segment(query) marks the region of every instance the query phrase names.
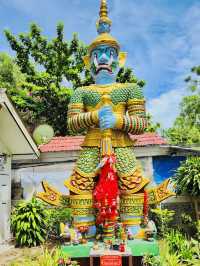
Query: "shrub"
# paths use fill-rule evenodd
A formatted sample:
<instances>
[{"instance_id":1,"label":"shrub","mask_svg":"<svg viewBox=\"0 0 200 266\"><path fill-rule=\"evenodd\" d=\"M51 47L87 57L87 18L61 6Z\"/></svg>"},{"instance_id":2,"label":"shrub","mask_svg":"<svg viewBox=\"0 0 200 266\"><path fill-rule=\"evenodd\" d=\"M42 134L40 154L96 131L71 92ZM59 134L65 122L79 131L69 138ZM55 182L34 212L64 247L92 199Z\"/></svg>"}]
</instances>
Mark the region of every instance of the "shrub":
<instances>
[{"instance_id":1,"label":"shrub","mask_svg":"<svg viewBox=\"0 0 200 266\"><path fill-rule=\"evenodd\" d=\"M176 253L170 253L168 243L166 240L161 240L159 244L160 244L160 255L155 257L151 256L148 255L144 256L143 261L143 266L178 266L182 265L180 263L179 255Z\"/></svg>"},{"instance_id":2,"label":"shrub","mask_svg":"<svg viewBox=\"0 0 200 266\"><path fill-rule=\"evenodd\" d=\"M197 232L197 225L192 216L186 213L182 213L181 216L181 222L178 226L178 228L181 232L187 236L187 238L193 237Z\"/></svg>"},{"instance_id":3,"label":"shrub","mask_svg":"<svg viewBox=\"0 0 200 266\"><path fill-rule=\"evenodd\" d=\"M178 231L173 230L165 236L169 247L169 252L172 254L179 254L179 258L181 263L188 265L199 265L195 263L198 263L200 259L200 247L198 241L194 240L195 239L187 240L186 238L183 234Z\"/></svg>"},{"instance_id":4,"label":"shrub","mask_svg":"<svg viewBox=\"0 0 200 266\"><path fill-rule=\"evenodd\" d=\"M186 161L182 162L180 167L176 170L173 180L175 182L176 190L177 194L181 194L185 193L190 195L193 196L200 196L200 157L188 157Z\"/></svg>"},{"instance_id":5,"label":"shrub","mask_svg":"<svg viewBox=\"0 0 200 266\"><path fill-rule=\"evenodd\" d=\"M162 209L158 208L156 209L151 209L152 218L155 222L157 229L158 233L158 237L163 238L168 231L169 231L170 227L169 225L172 220L173 220L173 215L174 217L175 212L167 209Z\"/></svg>"},{"instance_id":6,"label":"shrub","mask_svg":"<svg viewBox=\"0 0 200 266\"><path fill-rule=\"evenodd\" d=\"M166 235L166 239L168 243L169 247L169 251L173 253L177 252L177 251L179 252L181 247L184 243L185 242L185 238L182 233L178 232L180 231L173 230L167 234Z\"/></svg>"},{"instance_id":7,"label":"shrub","mask_svg":"<svg viewBox=\"0 0 200 266\"><path fill-rule=\"evenodd\" d=\"M159 256L155 256L145 255L142 260L142 265L145 266L161 266L161 260Z\"/></svg>"},{"instance_id":8,"label":"shrub","mask_svg":"<svg viewBox=\"0 0 200 266\"><path fill-rule=\"evenodd\" d=\"M60 207L56 207L49 209L48 225L48 234L49 238L53 237L54 236L58 236L60 233L60 223L68 223L70 224L72 219L71 214L71 210L72 209L61 206Z\"/></svg>"},{"instance_id":9,"label":"shrub","mask_svg":"<svg viewBox=\"0 0 200 266\"><path fill-rule=\"evenodd\" d=\"M61 257L66 263L68 260L68 264L66 265L73 266L78 266L79 264L75 261L71 261L71 264L67 255L65 254L63 254L62 250L59 248L55 248L51 250L42 247L39 253L35 254L35 256L30 256L30 254L26 256L25 256L21 259L15 259L15 261L10 263L10 266L22 266L20 265L27 266L58 266L58 261Z\"/></svg>"},{"instance_id":10,"label":"shrub","mask_svg":"<svg viewBox=\"0 0 200 266\"><path fill-rule=\"evenodd\" d=\"M33 198L31 201L21 203L14 208L11 215L11 229L14 235L16 240L16 244L19 246L29 246L27 247L35 246L39 245L45 241L47 235L48 215L48 211L45 209L43 204L37 200Z\"/></svg>"},{"instance_id":11,"label":"shrub","mask_svg":"<svg viewBox=\"0 0 200 266\"><path fill-rule=\"evenodd\" d=\"M159 241L160 251L160 255L155 257L147 255L143 257L143 266L179 266L183 265L188 266L199 266L200 253L199 246L198 242L194 240L189 241L186 239L184 237L180 232L176 231L172 231L167 237L165 240Z\"/></svg>"}]
</instances>

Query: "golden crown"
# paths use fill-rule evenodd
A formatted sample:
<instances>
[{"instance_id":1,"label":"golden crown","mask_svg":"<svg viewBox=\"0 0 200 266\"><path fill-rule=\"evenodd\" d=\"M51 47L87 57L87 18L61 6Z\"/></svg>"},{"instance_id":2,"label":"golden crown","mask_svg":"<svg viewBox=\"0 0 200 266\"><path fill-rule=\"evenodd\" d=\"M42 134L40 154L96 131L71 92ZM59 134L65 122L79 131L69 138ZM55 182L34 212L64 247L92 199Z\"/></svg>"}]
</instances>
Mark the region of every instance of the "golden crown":
<instances>
[{"instance_id":1,"label":"golden crown","mask_svg":"<svg viewBox=\"0 0 200 266\"><path fill-rule=\"evenodd\" d=\"M111 36L111 35L107 33L104 33L100 34L97 38L96 37L93 41L89 46L88 51L89 49L89 53L91 53L91 51L95 48L100 45L107 44L108 44L117 49L118 50L120 50L120 46L116 39Z\"/></svg>"},{"instance_id":2,"label":"golden crown","mask_svg":"<svg viewBox=\"0 0 200 266\"><path fill-rule=\"evenodd\" d=\"M101 0L100 12L99 13L99 18L97 22L97 30L101 25L103 23L108 24L109 29L104 31L105 32L100 33L98 37L94 39L90 45L89 46L89 53L96 47L103 44L108 44L112 46L118 50L120 49L120 45L119 45L118 41L109 34L110 28L110 27L112 24L112 22L108 17L107 1L105 0Z\"/></svg>"},{"instance_id":3,"label":"golden crown","mask_svg":"<svg viewBox=\"0 0 200 266\"><path fill-rule=\"evenodd\" d=\"M97 46L107 44L117 49L119 53L119 64L121 68L125 63L127 54L124 52L119 52L120 48L120 46L117 40L109 34L111 25L112 25L112 22L108 17L107 1L105 0L101 0L100 12L99 13L99 18L97 22L97 30L99 34L92 42L89 46L88 48L89 52L90 53L83 58L85 64L88 69L90 68L90 55L93 49L95 49ZM100 29L103 23L107 26L105 29L101 30Z\"/></svg>"}]
</instances>

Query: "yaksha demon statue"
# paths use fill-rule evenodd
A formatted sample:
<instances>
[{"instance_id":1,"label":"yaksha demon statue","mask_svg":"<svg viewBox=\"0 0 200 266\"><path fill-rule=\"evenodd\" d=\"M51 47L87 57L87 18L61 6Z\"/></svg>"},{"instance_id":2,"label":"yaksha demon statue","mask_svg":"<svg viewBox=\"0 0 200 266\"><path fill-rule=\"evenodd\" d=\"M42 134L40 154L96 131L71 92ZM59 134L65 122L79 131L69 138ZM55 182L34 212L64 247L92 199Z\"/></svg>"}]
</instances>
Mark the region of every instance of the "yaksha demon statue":
<instances>
[{"instance_id":1,"label":"yaksha demon statue","mask_svg":"<svg viewBox=\"0 0 200 266\"><path fill-rule=\"evenodd\" d=\"M89 235L95 235L95 218L92 201L92 194L98 181L99 175L98 167L102 159L103 155L106 155L110 148L105 145L111 145L107 143L102 144L102 139L105 132L108 132L107 140L110 138L112 149L111 153L115 155L115 163L116 173L118 180L120 204L120 212L121 221L128 227L131 234L139 236L141 219L144 217L145 186L151 181L142 175L142 171L136 160L133 150L133 143L129 137L128 133L137 134L142 134L147 126L147 122L145 114L145 102L141 88L136 84L120 83L116 83L116 78L119 68L124 65L126 57L126 53L120 52L120 46L117 40L110 35L111 25L111 20L108 18L106 0L101 0L100 17L97 24L98 37L89 45L89 53L84 59L86 67L90 69L95 81L94 85L87 86L76 89L71 99L68 114L68 128L75 133L83 130L87 130L87 134L84 141L80 155L75 168L70 178L65 183L71 194L71 205L73 209L74 219L74 226L90 226ZM151 198L155 195L152 190Z\"/></svg>"}]
</instances>

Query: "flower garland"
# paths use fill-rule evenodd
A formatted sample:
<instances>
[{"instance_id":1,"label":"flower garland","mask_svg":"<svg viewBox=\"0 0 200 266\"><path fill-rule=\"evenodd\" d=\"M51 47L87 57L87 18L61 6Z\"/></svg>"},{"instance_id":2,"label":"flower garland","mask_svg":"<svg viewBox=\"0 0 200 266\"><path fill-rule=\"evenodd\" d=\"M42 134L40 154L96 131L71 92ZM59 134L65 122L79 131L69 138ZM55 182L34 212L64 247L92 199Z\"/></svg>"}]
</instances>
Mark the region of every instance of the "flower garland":
<instances>
[{"instance_id":1,"label":"flower garland","mask_svg":"<svg viewBox=\"0 0 200 266\"><path fill-rule=\"evenodd\" d=\"M119 193L118 182L118 178L114 165L116 161L116 158L114 154L113 154L109 156L105 156L99 166L101 169L101 171L98 182L93 193L94 203L94 207L98 210L97 221L96 219L97 224L105 224L107 220L108 221L115 221L118 215L117 208L117 200Z\"/></svg>"}]
</instances>

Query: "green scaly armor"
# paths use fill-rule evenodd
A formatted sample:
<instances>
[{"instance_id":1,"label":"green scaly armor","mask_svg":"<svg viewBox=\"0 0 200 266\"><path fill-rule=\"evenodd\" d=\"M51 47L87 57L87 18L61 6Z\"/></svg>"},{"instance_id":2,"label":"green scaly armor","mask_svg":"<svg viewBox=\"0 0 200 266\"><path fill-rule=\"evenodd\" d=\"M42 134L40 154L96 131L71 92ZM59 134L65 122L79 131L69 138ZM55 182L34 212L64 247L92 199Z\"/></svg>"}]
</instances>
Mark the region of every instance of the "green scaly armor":
<instances>
[{"instance_id":1,"label":"green scaly armor","mask_svg":"<svg viewBox=\"0 0 200 266\"><path fill-rule=\"evenodd\" d=\"M82 194L91 193L95 185L95 178L98 174L97 171L97 167L101 159L100 152L100 147L101 133L98 127L98 110L102 107L101 100L102 95L106 94L110 96L112 103L113 111L117 118L117 122L115 127L112 131L112 145L117 158L116 167L117 173L119 177L119 186L122 191L129 191L131 194L137 192L147 184L149 180L142 177L142 173L136 162L136 160L132 148L133 144L128 137L127 132L138 134L142 133L146 126L143 92L136 84L126 84L114 83L116 84L101 86L93 85L77 89L71 99L68 116L68 126L72 131L77 132L84 129L89 130L86 136L81 153L77 161L76 166L70 180L65 183L68 188L75 193ZM126 113L128 110L128 116Z\"/></svg>"},{"instance_id":2,"label":"green scaly armor","mask_svg":"<svg viewBox=\"0 0 200 266\"><path fill-rule=\"evenodd\" d=\"M145 117L144 104L144 99L142 91L137 85L133 84L118 84L119 88L111 90L110 95L113 105L116 105L120 103L128 103L128 107L129 115L125 115L117 119L123 119L120 128L115 128L121 130L125 132L129 132L135 134L141 134L147 126ZM101 101L101 88L95 86L96 90L95 91L93 86L89 86L84 88L78 88L72 97L69 107L68 115L69 115L68 123L69 129L76 133L82 130L92 128L90 127L94 126L98 127L98 114L94 112L85 112L85 109L91 107L95 108ZM132 101L137 100L142 102L140 104L136 103L131 103L131 99ZM134 106L138 107L136 112L134 112Z\"/></svg>"}]
</instances>

